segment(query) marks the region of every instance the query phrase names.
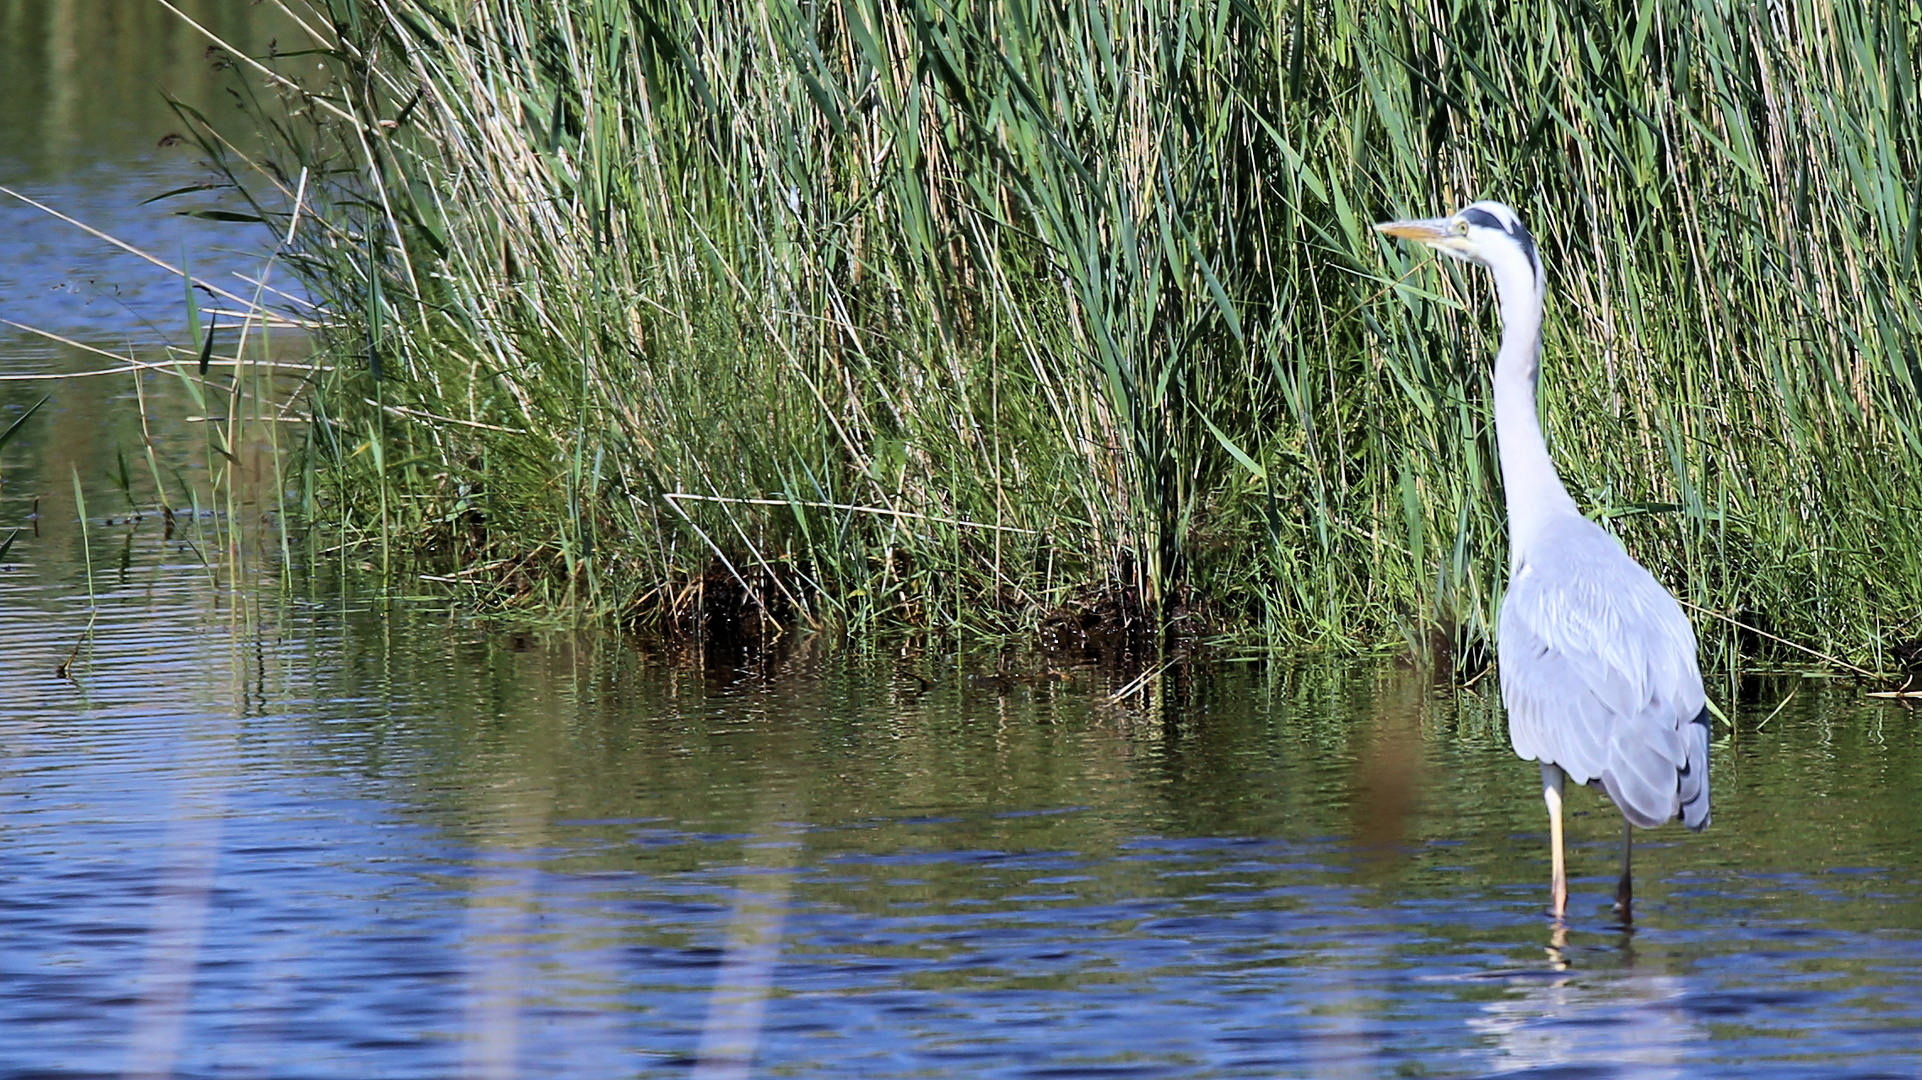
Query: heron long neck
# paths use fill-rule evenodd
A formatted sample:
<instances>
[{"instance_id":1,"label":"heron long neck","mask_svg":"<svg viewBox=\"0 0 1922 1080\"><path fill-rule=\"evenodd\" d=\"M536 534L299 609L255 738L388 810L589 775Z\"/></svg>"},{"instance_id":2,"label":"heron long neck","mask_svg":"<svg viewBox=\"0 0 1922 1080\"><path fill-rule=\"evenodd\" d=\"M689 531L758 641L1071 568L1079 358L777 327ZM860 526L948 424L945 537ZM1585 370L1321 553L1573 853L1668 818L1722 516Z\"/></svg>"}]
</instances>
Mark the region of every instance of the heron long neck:
<instances>
[{"instance_id":1,"label":"heron long neck","mask_svg":"<svg viewBox=\"0 0 1922 1080\"><path fill-rule=\"evenodd\" d=\"M1518 566L1544 524L1558 514L1579 513L1559 478L1548 453L1538 415L1536 392L1541 346L1542 288L1524 259L1493 267L1503 322L1502 340L1495 367L1493 387L1498 449L1509 520L1511 568Z\"/></svg>"}]
</instances>

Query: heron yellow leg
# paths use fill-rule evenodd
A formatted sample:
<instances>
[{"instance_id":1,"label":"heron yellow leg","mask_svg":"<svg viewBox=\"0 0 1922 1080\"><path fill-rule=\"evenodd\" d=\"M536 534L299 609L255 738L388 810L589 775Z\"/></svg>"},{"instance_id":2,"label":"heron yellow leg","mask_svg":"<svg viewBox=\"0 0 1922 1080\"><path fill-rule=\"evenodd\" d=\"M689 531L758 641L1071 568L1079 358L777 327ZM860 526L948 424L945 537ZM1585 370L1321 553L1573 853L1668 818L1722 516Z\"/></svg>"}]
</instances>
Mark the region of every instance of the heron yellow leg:
<instances>
[{"instance_id":1,"label":"heron yellow leg","mask_svg":"<svg viewBox=\"0 0 1922 1080\"><path fill-rule=\"evenodd\" d=\"M1632 899L1631 866L1632 834L1632 824L1624 817L1624 835L1622 855L1622 869L1614 908L1625 924L1632 921L1631 907Z\"/></svg>"},{"instance_id":2,"label":"heron yellow leg","mask_svg":"<svg viewBox=\"0 0 1922 1080\"><path fill-rule=\"evenodd\" d=\"M1565 774L1559 766L1544 762L1541 766L1544 798L1550 817L1552 872L1551 882L1552 914L1557 919L1564 917L1567 900L1567 885L1565 868L1562 811Z\"/></svg>"}]
</instances>

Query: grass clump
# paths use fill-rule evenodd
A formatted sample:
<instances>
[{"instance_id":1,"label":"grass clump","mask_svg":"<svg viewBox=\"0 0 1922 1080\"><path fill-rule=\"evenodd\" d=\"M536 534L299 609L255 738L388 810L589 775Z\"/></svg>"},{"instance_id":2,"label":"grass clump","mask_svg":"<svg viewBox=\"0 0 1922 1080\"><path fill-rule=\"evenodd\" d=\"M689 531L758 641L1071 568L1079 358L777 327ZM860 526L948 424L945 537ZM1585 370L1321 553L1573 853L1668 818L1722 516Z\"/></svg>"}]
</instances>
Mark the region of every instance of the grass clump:
<instances>
[{"instance_id":1,"label":"grass clump","mask_svg":"<svg viewBox=\"0 0 1922 1080\"><path fill-rule=\"evenodd\" d=\"M1282 645L1481 639L1497 605L1505 550L1486 392L1495 318L1479 281L1409 264L1368 225L1498 196L1522 208L1552 275L1545 385L1552 445L1572 490L1685 599L1778 636L1863 659L1913 634L1922 561L1917 523L1919 131L1914 75L1922 6L1852 0L1764 7L1711 0L1409 4L842 2L332 0L305 13L316 51L280 64L295 114L265 175L315 177L314 214L293 256L336 319L325 343L339 362L314 392L306 487L314 512L347 539L441 555L484 600L618 613L643 622L929 629L965 635L1102 624L1229 632ZM1702 632L1720 661L1774 648L1769 638L1706 619Z\"/></svg>"}]
</instances>

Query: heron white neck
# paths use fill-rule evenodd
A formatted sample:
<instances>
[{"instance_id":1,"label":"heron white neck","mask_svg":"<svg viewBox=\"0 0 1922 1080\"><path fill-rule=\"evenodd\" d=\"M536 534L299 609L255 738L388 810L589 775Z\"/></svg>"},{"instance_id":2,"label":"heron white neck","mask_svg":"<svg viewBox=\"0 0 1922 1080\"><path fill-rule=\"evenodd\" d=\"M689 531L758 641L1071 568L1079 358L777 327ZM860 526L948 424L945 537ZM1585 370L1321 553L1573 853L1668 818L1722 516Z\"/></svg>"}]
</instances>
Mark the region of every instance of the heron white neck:
<instances>
[{"instance_id":1,"label":"heron white neck","mask_svg":"<svg viewBox=\"0 0 1922 1080\"><path fill-rule=\"evenodd\" d=\"M1578 513L1549 456L1539 419L1536 394L1541 346L1543 288L1530 264L1518 254L1492 265L1504 328L1492 382L1499 457L1509 520L1511 569L1518 565L1545 523L1557 515Z\"/></svg>"}]
</instances>

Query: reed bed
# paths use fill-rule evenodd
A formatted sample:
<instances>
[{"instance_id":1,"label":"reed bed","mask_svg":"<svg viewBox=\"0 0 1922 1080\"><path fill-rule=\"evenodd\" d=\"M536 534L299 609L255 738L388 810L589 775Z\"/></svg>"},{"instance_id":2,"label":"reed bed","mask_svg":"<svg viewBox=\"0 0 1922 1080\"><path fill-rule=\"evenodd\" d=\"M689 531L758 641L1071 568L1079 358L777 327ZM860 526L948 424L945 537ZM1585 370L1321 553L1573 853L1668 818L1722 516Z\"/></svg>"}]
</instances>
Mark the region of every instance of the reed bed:
<instances>
[{"instance_id":1,"label":"reed bed","mask_svg":"<svg viewBox=\"0 0 1922 1080\"><path fill-rule=\"evenodd\" d=\"M1917 268L1922 136L1915 83L1922 5L1855 0L1765 5L1699 0L1039 4L1020 1L329 0L302 11L313 49L260 62L293 110L272 161L228 162L272 220L305 169L313 216L288 255L333 318L299 487L310 519L344 541L432 559L477 600L752 634L811 626L859 636L896 627L965 637L1135 628L1297 646L1471 649L1488 635L1506 570L1487 381L1497 329L1486 282L1379 242L1369 224L1501 197L1531 222L1551 273L1544 390L1552 446L1575 496L1691 604L1716 664L1801 645L1874 665L1921 629Z\"/></svg>"}]
</instances>

